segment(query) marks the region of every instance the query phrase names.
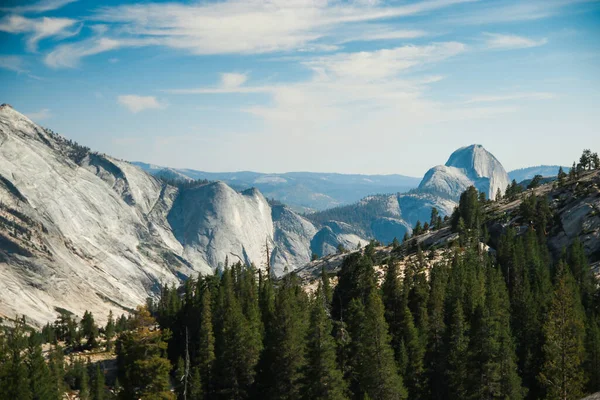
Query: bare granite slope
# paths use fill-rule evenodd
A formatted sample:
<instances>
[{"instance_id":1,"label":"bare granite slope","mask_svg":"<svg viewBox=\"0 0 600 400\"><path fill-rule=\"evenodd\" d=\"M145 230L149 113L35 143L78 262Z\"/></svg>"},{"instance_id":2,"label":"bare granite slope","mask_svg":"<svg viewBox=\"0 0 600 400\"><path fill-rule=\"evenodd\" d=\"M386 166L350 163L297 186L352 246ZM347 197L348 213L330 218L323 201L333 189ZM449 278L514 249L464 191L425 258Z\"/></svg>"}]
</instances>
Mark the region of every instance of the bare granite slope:
<instances>
[{"instance_id":1,"label":"bare granite slope","mask_svg":"<svg viewBox=\"0 0 600 400\"><path fill-rule=\"evenodd\" d=\"M283 206L273 209L259 191L252 189L239 193L220 181L186 189L172 187L127 162L93 152L40 127L6 104L0 107L0 315L13 317L17 314L26 314L32 323L40 324L55 318L57 309L66 309L78 315L91 309L100 321L112 310L116 313L135 307L156 291L160 283L170 283L198 273L211 273L228 258L265 267L267 246L273 254L272 265L274 273L279 274L309 262L311 254L310 242L317 230L312 223Z\"/></svg>"}]
</instances>

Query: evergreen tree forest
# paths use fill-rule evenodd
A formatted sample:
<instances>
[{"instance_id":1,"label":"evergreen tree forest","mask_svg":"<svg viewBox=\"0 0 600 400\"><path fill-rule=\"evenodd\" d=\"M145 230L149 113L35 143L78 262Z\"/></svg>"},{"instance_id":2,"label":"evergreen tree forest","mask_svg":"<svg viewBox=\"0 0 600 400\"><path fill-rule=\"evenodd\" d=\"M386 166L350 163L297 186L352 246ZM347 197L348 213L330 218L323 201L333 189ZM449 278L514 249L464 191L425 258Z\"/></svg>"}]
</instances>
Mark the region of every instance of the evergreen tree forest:
<instances>
[{"instance_id":1,"label":"evergreen tree forest","mask_svg":"<svg viewBox=\"0 0 600 400\"><path fill-rule=\"evenodd\" d=\"M547 241L556 221L546 198L525 194L518 211L521 224L507 227L494 244L495 252L487 251L489 236L486 227L491 203L473 187L464 192L452 217L443 224L435 209L429 225L454 231L459 238L447 243L442 259L430 265L424 262L424 250L418 249L416 261L403 259L402 244L396 243L385 259L377 258L373 243L346 256L337 274L323 271L309 289L294 272L277 279L251 265L229 264L214 274L186 280L180 287L162 286L160 296L137 309L130 317L110 318L107 326L98 328L91 313L86 313L78 324L66 313L40 333L28 328L24 320L18 320L0 336L0 399L59 400L67 390L77 390L81 399L243 399L287 400L512 399L546 399L575 400L600 390L600 288L581 244L577 239L557 257L550 253ZM103 347L116 353L117 377L109 386L99 365L68 360L63 347L85 349ZM42 343L53 344L43 356Z\"/></svg>"}]
</instances>

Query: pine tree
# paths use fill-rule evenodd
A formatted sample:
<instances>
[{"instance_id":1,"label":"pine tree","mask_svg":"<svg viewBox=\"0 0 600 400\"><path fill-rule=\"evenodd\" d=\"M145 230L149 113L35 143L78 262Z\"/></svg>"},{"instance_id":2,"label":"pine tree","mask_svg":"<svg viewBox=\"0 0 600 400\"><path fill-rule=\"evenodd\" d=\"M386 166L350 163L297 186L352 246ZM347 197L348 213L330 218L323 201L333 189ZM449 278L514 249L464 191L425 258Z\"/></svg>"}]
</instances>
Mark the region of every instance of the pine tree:
<instances>
[{"instance_id":1,"label":"pine tree","mask_svg":"<svg viewBox=\"0 0 600 400\"><path fill-rule=\"evenodd\" d=\"M174 374L175 380L174 384L178 399L184 399L187 388L187 378L186 373L187 373L185 365L183 358L179 357L176 366Z\"/></svg>"},{"instance_id":2,"label":"pine tree","mask_svg":"<svg viewBox=\"0 0 600 400\"><path fill-rule=\"evenodd\" d=\"M368 256L357 253L353 253L344 259L341 269L338 274L338 283L334 291L332 310L332 314L333 318L338 320L342 319L342 315L347 312L350 303L354 298L359 299L364 303L370 293L376 286L375 278L372 259Z\"/></svg>"},{"instance_id":3,"label":"pine tree","mask_svg":"<svg viewBox=\"0 0 600 400\"><path fill-rule=\"evenodd\" d=\"M61 346L56 346L50 354L49 359L48 365L49 367L52 385L53 397L55 399L62 399L65 389L64 376L65 378L65 366L64 355L63 350Z\"/></svg>"},{"instance_id":4,"label":"pine tree","mask_svg":"<svg viewBox=\"0 0 600 400\"><path fill-rule=\"evenodd\" d=\"M426 388L424 364L425 346L424 342L420 339L418 331L414 324L413 317L407 304L403 304L401 317L402 323L403 343L406 350L407 360L407 364L406 368L403 372L410 399L423 399L428 398Z\"/></svg>"},{"instance_id":5,"label":"pine tree","mask_svg":"<svg viewBox=\"0 0 600 400\"><path fill-rule=\"evenodd\" d=\"M90 396L89 377L88 373L87 368L83 367L81 371L81 374L79 382L79 396L80 400L90 400Z\"/></svg>"},{"instance_id":6,"label":"pine tree","mask_svg":"<svg viewBox=\"0 0 600 400\"><path fill-rule=\"evenodd\" d=\"M573 277L581 295L581 300L583 305L586 310L593 307L594 299L598 285L598 280L590 267L583 245L578 237L577 237L569 249L567 261Z\"/></svg>"},{"instance_id":7,"label":"pine tree","mask_svg":"<svg viewBox=\"0 0 600 400\"><path fill-rule=\"evenodd\" d=\"M557 178L559 186L563 186L564 185L567 178L567 174L566 174L561 166L559 169L557 176Z\"/></svg>"},{"instance_id":8,"label":"pine tree","mask_svg":"<svg viewBox=\"0 0 600 400\"><path fill-rule=\"evenodd\" d=\"M234 277L231 269L226 269L223 273L217 303L219 308L215 316L215 353L216 357L214 379L218 396L224 398L244 399L248 397L255 378L255 370L258 359L256 349L249 347L254 341L251 336L252 332L244 315L242 308L234 290Z\"/></svg>"},{"instance_id":9,"label":"pine tree","mask_svg":"<svg viewBox=\"0 0 600 400\"><path fill-rule=\"evenodd\" d=\"M420 235L423 231L422 225L420 220L418 220L413 230L413 237Z\"/></svg>"},{"instance_id":10,"label":"pine tree","mask_svg":"<svg viewBox=\"0 0 600 400\"><path fill-rule=\"evenodd\" d=\"M112 349L112 341L115 335L115 328L116 330L113 314L111 309L109 312L108 319L107 323L105 327L106 347L107 351L111 351Z\"/></svg>"},{"instance_id":11,"label":"pine tree","mask_svg":"<svg viewBox=\"0 0 600 400\"><path fill-rule=\"evenodd\" d=\"M474 186L470 186L466 191L461 194L458 207L452 217L453 221L452 225L455 232L457 231L459 217L463 219L466 230L478 230L482 222L482 210L481 212L482 203L479 198L478 190Z\"/></svg>"},{"instance_id":12,"label":"pine tree","mask_svg":"<svg viewBox=\"0 0 600 400\"><path fill-rule=\"evenodd\" d=\"M390 338L388 332L388 328L384 315L384 308L380 297L376 290L371 290L364 303L358 298L353 299L350 306L348 321L352 344L353 356L352 363L359 389L371 398L380 400L407 399L407 392L401 376L398 374L394 360L394 354L390 344Z\"/></svg>"},{"instance_id":13,"label":"pine tree","mask_svg":"<svg viewBox=\"0 0 600 400\"><path fill-rule=\"evenodd\" d=\"M29 371L29 378L33 400L51 400L55 399L52 387L50 372L42 353L42 348L39 340L37 340L35 335L31 335L29 340L30 342L27 360L27 364Z\"/></svg>"},{"instance_id":14,"label":"pine tree","mask_svg":"<svg viewBox=\"0 0 600 400\"><path fill-rule=\"evenodd\" d=\"M256 269L252 266L241 267L240 263L241 270L238 279L238 297L240 301L243 313L247 321L249 333L248 351L253 353L248 356L253 359L258 360L263 347L263 328L259 306L258 293L258 289L256 283Z\"/></svg>"},{"instance_id":15,"label":"pine tree","mask_svg":"<svg viewBox=\"0 0 600 400\"><path fill-rule=\"evenodd\" d=\"M333 299L333 290L331 286L329 276L326 271L325 267L323 267L321 273L321 280L323 292L328 311L331 307L331 306Z\"/></svg>"},{"instance_id":16,"label":"pine tree","mask_svg":"<svg viewBox=\"0 0 600 400\"><path fill-rule=\"evenodd\" d=\"M429 325L429 330L427 333L427 349L425 357L425 363L428 379L428 386L431 393L431 398L439 400L446 397L445 383L446 357L444 343L444 339L446 331L445 314L445 297L448 278L448 268L443 264L436 264L432 269L430 275L431 288L428 301Z\"/></svg>"},{"instance_id":17,"label":"pine tree","mask_svg":"<svg viewBox=\"0 0 600 400\"><path fill-rule=\"evenodd\" d=\"M469 342L467 321L466 321L461 302L457 299L452 305L448 328L447 361L447 379L449 391L448 398L453 400L466 399L467 396L469 372L467 363Z\"/></svg>"},{"instance_id":18,"label":"pine tree","mask_svg":"<svg viewBox=\"0 0 600 400\"><path fill-rule=\"evenodd\" d=\"M594 393L600 391L600 318L596 315L588 317L586 329L586 359L584 364L586 373L587 387L589 392Z\"/></svg>"},{"instance_id":19,"label":"pine tree","mask_svg":"<svg viewBox=\"0 0 600 400\"><path fill-rule=\"evenodd\" d=\"M437 208L436 207L432 207L429 226L430 225L433 229L438 229L441 227L437 225L438 221L439 213Z\"/></svg>"},{"instance_id":20,"label":"pine tree","mask_svg":"<svg viewBox=\"0 0 600 400\"><path fill-rule=\"evenodd\" d=\"M167 343L170 334L168 330L164 332L156 327L156 321L150 314L147 308L139 306L131 322L131 330L121 334L116 344L117 360L120 381L123 386L122 395L126 398L133 398L158 397L164 399L173 399L174 395L170 391L170 378L171 364L166 357Z\"/></svg>"},{"instance_id":21,"label":"pine tree","mask_svg":"<svg viewBox=\"0 0 600 400\"><path fill-rule=\"evenodd\" d=\"M336 364L336 354L335 341L331 335L332 325L328 313L328 304L326 296L320 283L312 303L307 345L307 362L305 371L304 396L305 400L338 400L347 399L347 386L342 374Z\"/></svg>"},{"instance_id":22,"label":"pine tree","mask_svg":"<svg viewBox=\"0 0 600 400\"><path fill-rule=\"evenodd\" d=\"M192 371L189 390L189 394L187 398L190 400L204 400L203 391L203 385L201 377L200 368L195 366Z\"/></svg>"},{"instance_id":23,"label":"pine tree","mask_svg":"<svg viewBox=\"0 0 600 400\"><path fill-rule=\"evenodd\" d=\"M486 268L486 293L484 306L480 307L476 315L475 324L470 345L470 350L475 370L471 372L473 377L471 394L474 399L505 398L510 399L523 399L524 391L521 385L521 380L517 373L517 368L515 348L510 329L510 306L504 282L498 269L490 266Z\"/></svg>"},{"instance_id":24,"label":"pine tree","mask_svg":"<svg viewBox=\"0 0 600 400\"><path fill-rule=\"evenodd\" d=\"M95 323L93 315L91 312L85 311L84 315L81 321L81 330L82 334L87 340L86 344L88 348L93 348L97 347L98 328Z\"/></svg>"},{"instance_id":25,"label":"pine tree","mask_svg":"<svg viewBox=\"0 0 600 400\"><path fill-rule=\"evenodd\" d=\"M302 384L304 380L304 370L306 366L306 342L308 326L307 309L308 301L305 291L301 288L298 278L292 273L283 278L277 291L275 299L275 309L268 332L268 336L265 340L265 351L271 361L268 370L269 383L265 385L267 389L262 395L267 399L300 399L302 395Z\"/></svg>"},{"instance_id":26,"label":"pine tree","mask_svg":"<svg viewBox=\"0 0 600 400\"><path fill-rule=\"evenodd\" d=\"M391 343L397 362L401 361L402 356L405 352L405 348L403 348L403 312L404 302L402 290L402 285L399 277L399 273L398 263L392 260L388 264L384 280L381 287L386 321L389 327L389 331L391 336Z\"/></svg>"},{"instance_id":27,"label":"pine tree","mask_svg":"<svg viewBox=\"0 0 600 400\"><path fill-rule=\"evenodd\" d=\"M97 363L92 384L92 400L104 400L106 396L105 395L105 379L103 371L101 369L99 364Z\"/></svg>"},{"instance_id":28,"label":"pine tree","mask_svg":"<svg viewBox=\"0 0 600 400\"><path fill-rule=\"evenodd\" d=\"M598 153L594 152L591 156L591 168L596 169L600 169L600 158L598 155Z\"/></svg>"},{"instance_id":29,"label":"pine tree","mask_svg":"<svg viewBox=\"0 0 600 400\"><path fill-rule=\"evenodd\" d=\"M215 343L215 339L213 331L212 310L212 304L211 293L209 289L205 288L202 295L201 304L200 329L199 336L199 348L197 360L198 367L196 370L200 376L199 380L202 385L200 392L211 395L213 386L213 375L215 359L215 353L214 349Z\"/></svg>"},{"instance_id":30,"label":"pine tree","mask_svg":"<svg viewBox=\"0 0 600 400\"><path fill-rule=\"evenodd\" d=\"M28 400L32 399L32 393L29 378L29 372L23 353L27 346L27 339L24 333L26 324L24 318L16 318L14 328L5 333L7 337L6 348L6 359L0 367L0 385L1 391L6 399L19 399Z\"/></svg>"},{"instance_id":31,"label":"pine tree","mask_svg":"<svg viewBox=\"0 0 600 400\"><path fill-rule=\"evenodd\" d=\"M584 327L581 304L572 275L565 265L561 263L558 269L556 282L550 310L543 328L545 341L543 348L545 359L539 377L540 382L546 389L548 398L565 400L572 399L579 399L583 396L584 374L582 366L584 359Z\"/></svg>"}]
</instances>

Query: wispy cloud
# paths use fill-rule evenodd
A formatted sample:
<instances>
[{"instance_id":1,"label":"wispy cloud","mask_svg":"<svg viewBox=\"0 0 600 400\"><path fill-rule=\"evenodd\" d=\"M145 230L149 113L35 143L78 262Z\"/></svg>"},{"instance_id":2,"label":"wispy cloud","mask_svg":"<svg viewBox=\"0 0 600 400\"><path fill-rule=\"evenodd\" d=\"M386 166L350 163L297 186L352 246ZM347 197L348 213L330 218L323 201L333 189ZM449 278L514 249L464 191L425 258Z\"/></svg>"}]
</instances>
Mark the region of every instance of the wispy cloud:
<instances>
[{"instance_id":1,"label":"wispy cloud","mask_svg":"<svg viewBox=\"0 0 600 400\"><path fill-rule=\"evenodd\" d=\"M460 54L467 50L467 46L459 42L444 42L421 46L408 45L390 49L371 51L340 53L324 56L309 58L301 63L313 72L312 77L308 83L280 83L265 85L245 85L248 76L244 74L221 73L221 83L214 87L208 87L173 89L168 89L163 91L172 94L218 94L237 93L241 94L268 93L275 95L282 93L291 88L307 88L307 85L319 85L321 90L326 90L329 85L334 91L337 85L358 84L367 84L375 82L389 83L391 88L397 89L400 82L394 79L400 74L427 64L432 64ZM410 86L431 84L441 80L442 76L429 76L424 78L411 80ZM409 86L407 81L403 81L401 85L405 88Z\"/></svg>"},{"instance_id":2,"label":"wispy cloud","mask_svg":"<svg viewBox=\"0 0 600 400\"><path fill-rule=\"evenodd\" d=\"M292 83L282 83L266 85L241 85L230 87L218 86L214 87L170 90L172 94L267 93L272 97L269 105L258 105L242 108L248 113L276 127L272 132L280 131L284 127L293 136L292 132L320 132L332 123L336 123L337 131L372 131L374 126L404 126L427 122L481 118L514 111L514 107L473 107L466 105L449 106L426 99L424 94L428 86L443 79L440 75L405 78L405 74L411 71L411 76L421 68L448 58L458 56L468 48L460 42L444 42L421 46L402 46L397 48L367 52L342 53L317 57L302 63L314 73L309 80Z\"/></svg>"},{"instance_id":3,"label":"wispy cloud","mask_svg":"<svg viewBox=\"0 0 600 400\"><path fill-rule=\"evenodd\" d=\"M81 59L90 56L121 48L146 46L154 43L153 39L116 39L104 37L95 37L81 42L65 44L58 46L52 51L45 56L44 60L45 64L53 68L73 68L78 66Z\"/></svg>"},{"instance_id":4,"label":"wispy cloud","mask_svg":"<svg viewBox=\"0 0 600 400\"><path fill-rule=\"evenodd\" d=\"M556 94L547 92L518 92L516 93L506 94L484 95L476 96L472 97L465 102L466 104L477 103L483 103L502 102L518 100L546 100L558 98Z\"/></svg>"},{"instance_id":5,"label":"wispy cloud","mask_svg":"<svg viewBox=\"0 0 600 400\"><path fill-rule=\"evenodd\" d=\"M128 95L120 95L117 99L119 104L120 104L127 108L131 113L137 113L149 109L161 109L166 107L165 103L159 101L156 97L152 96Z\"/></svg>"},{"instance_id":6,"label":"wispy cloud","mask_svg":"<svg viewBox=\"0 0 600 400\"><path fill-rule=\"evenodd\" d=\"M21 56L8 55L0 56L0 68L12 71L19 73L24 73L29 72L25 69L23 60Z\"/></svg>"},{"instance_id":7,"label":"wispy cloud","mask_svg":"<svg viewBox=\"0 0 600 400\"><path fill-rule=\"evenodd\" d=\"M221 83L224 88L236 88L242 85L247 79L247 75L240 73L221 73Z\"/></svg>"},{"instance_id":8,"label":"wispy cloud","mask_svg":"<svg viewBox=\"0 0 600 400\"><path fill-rule=\"evenodd\" d=\"M0 11L5 12L18 14L31 13L41 13L54 10L59 9L69 4L78 1L76 0L41 0L30 4L11 7L0 7Z\"/></svg>"},{"instance_id":9,"label":"wispy cloud","mask_svg":"<svg viewBox=\"0 0 600 400\"><path fill-rule=\"evenodd\" d=\"M36 18L29 18L18 15L8 15L0 20L0 32L5 32L13 34L25 34L27 38L26 43L28 51L36 51L39 41L51 37L61 39L76 35L79 31L81 27L77 20L66 18L52 18L48 17Z\"/></svg>"},{"instance_id":10,"label":"wispy cloud","mask_svg":"<svg viewBox=\"0 0 600 400\"><path fill-rule=\"evenodd\" d=\"M518 49L536 47L541 46L547 43L547 38L538 39L538 40L516 35L489 33L484 33L486 46L491 49L505 50L514 49Z\"/></svg>"},{"instance_id":11,"label":"wispy cloud","mask_svg":"<svg viewBox=\"0 0 600 400\"><path fill-rule=\"evenodd\" d=\"M346 3L315 0L227 0L229 1L194 4L160 3L126 5L102 8L91 18L108 28L93 40L58 46L47 58L48 65L55 67L74 67L83 57L124 47L163 46L199 55L224 54L255 54L295 50L308 52L333 51L342 42L413 38L425 36L425 32L418 30L401 30L382 25L372 27L361 36L354 25L367 22L383 21L393 18L416 15L475 0L427 0L411 4L396 6L382 5L377 2L354 2ZM100 38L116 44L112 46L98 46Z\"/></svg>"},{"instance_id":12,"label":"wispy cloud","mask_svg":"<svg viewBox=\"0 0 600 400\"><path fill-rule=\"evenodd\" d=\"M49 109L45 108L36 112L32 112L24 114L27 115L31 120L35 121L39 121L47 119L52 117L52 115Z\"/></svg>"},{"instance_id":13,"label":"wispy cloud","mask_svg":"<svg viewBox=\"0 0 600 400\"><path fill-rule=\"evenodd\" d=\"M465 44L457 42L447 42L443 43L437 43L425 46L416 46L412 45L374 51L368 51L348 53L340 53L315 59L304 63L319 75L330 76L335 76L339 78L359 78L363 80L371 80L388 78L406 70L425 64L437 62L464 52L467 48Z\"/></svg>"}]
</instances>

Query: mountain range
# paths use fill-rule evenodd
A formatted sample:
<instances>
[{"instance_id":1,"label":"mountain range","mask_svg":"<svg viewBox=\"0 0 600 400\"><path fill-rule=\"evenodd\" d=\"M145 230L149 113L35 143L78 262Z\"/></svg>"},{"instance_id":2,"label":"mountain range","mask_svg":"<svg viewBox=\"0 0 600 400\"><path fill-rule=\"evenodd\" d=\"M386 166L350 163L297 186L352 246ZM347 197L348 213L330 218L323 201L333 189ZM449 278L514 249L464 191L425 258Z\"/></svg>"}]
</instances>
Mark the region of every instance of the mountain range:
<instances>
[{"instance_id":1,"label":"mountain range","mask_svg":"<svg viewBox=\"0 0 600 400\"><path fill-rule=\"evenodd\" d=\"M236 190L241 191L251 188L256 188L268 198L285 204L296 212L305 213L317 212L355 203L373 194L397 193L405 193L418 187L423 192L429 191L434 193L438 190L446 191L455 191L458 189L435 187L441 181L449 181L441 175L453 175L452 165L428 171L436 176L428 182L429 187L419 186L423 179L398 174L380 175L372 175L302 172L274 173L270 174L250 171L230 172L208 172L191 169L182 169L166 167L142 162L131 162L152 175L170 180L197 180L222 181ZM515 179L518 183L530 179L539 174L545 177L557 175L560 166L547 166L543 165L518 169L508 172L509 180ZM467 178L462 185L458 182L460 188L471 180ZM570 168L562 167L567 173ZM457 158L453 163L459 162Z\"/></svg>"},{"instance_id":2,"label":"mountain range","mask_svg":"<svg viewBox=\"0 0 600 400\"><path fill-rule=\"evenodd\" d=\"M525 180L532 179L535 175L540 175L543 177L556 177L561 166L557 165L539 165L541 166L536 166L518 169L509 172L509 178L519 183ZM562 166L565 173L567 173L570 171L570 167Z\"/></svg>"},{"instance_id":3,"label":"mountain range","mask_svg":"<svg viewBox=\"0 0 600 400\"><path fill-rule=\"evenodd\" d=\"M345 204L350 204L374 193L385 193L406 192L416 187L421 179L407 176L394 174L386 175L369 175L326 173L300 172L278 173L270 174L246 171L238 172L207 172L190 169L177 169L153 165L141 162L131 163L154 175L171 179L223 181L233 188L240 191L254 187L261 191L266 197L274 199L287 205L294 210L300 212L319 211Z\"/></svg>"},{"instance_id":4,"label":"mountain range","mask_svg":"<svg viewBox=\"0 0 600 400\"><path fill-rule=\"evenodd\" d=\"M244 187L262 177L248 175L239 188L205 175L210 181L188 181L185 185L171 184L128 162L94 152L34 123L8 105L1 105L0 114L0 316L27 315L32 323L39 325L54 318L57 310L66 310L79 315L89 309L101 318L111 309L116 314L134 307L156 293L161 283L173 283L200 273L210 273L228 262L254 263L259 269L269 266L272 274L278 276L307 264L314 255L325 256L336 252L338 247L355 248L373 238L386 243L410 233L416 221L428 221L432 207L436 207L442 217L452 212L462 191L472 184L489 196L507 186L509 178L500 162L480 145L463 147L452 154L445 165L432 168L415 188L407 193L383 194L366 196L356 203L302 215L286 205L268 201L259 189ZM339 188L346 182L357 182L363 189L370 184L365 176L353 176L291 173L265 177L289 180L292 187L302 186L308 180L335 180ZM372 179L381 188L401 182L410 182L410 178L396 176L387 181L383 178ZM250 173L231 174L230 180L237 181Z\"/></svg>"}]
</instances>

